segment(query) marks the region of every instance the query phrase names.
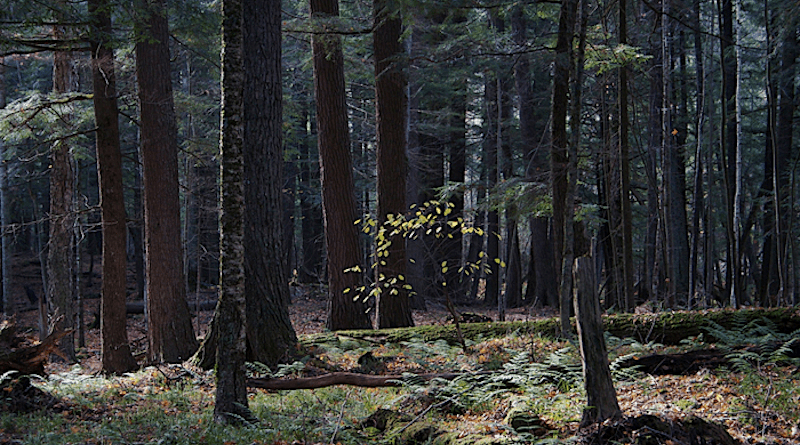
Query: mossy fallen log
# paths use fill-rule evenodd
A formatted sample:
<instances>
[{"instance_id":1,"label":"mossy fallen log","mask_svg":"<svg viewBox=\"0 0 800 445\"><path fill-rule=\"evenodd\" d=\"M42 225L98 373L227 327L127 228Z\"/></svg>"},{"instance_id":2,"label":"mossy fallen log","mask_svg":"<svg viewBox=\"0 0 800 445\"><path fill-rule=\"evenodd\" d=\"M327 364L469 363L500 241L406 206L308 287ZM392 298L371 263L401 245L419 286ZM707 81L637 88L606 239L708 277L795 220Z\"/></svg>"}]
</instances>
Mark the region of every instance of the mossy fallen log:
<instances>
[{"instance_id":1,"label":"mossy fallen log","mask_svg":"<svg viewBox=\"0 0 800 445\"><path fill-rule=\"evenodd\" d=\"M800 313L796 308L757 309L689 311L666 312L651 314L619 314L603 316L604 329L612 335L621 338L632 338L643 343L652 341L668 345L678 344L683 340L703 334L708 341L716 340L705 331L713 322L727 329L732 330L749 322L765 319L775 324L779 332L788 333L800 329ZM308 345L333 341L340 337L350 338L378 343L395 343L417 339L428 342L439 340L445 340L452 345L459 345L455 325L427 325L418 327L374 330L361 330L329 332L309 335L300 339L302 343ZM497 322L485 323L464 323L460 325L461 333L465 339L492 338L502 337L516 332L526 334L537 334L547 337L557 337L560 330L557 317L530 321Z\"/></svg>"}]
</instances>

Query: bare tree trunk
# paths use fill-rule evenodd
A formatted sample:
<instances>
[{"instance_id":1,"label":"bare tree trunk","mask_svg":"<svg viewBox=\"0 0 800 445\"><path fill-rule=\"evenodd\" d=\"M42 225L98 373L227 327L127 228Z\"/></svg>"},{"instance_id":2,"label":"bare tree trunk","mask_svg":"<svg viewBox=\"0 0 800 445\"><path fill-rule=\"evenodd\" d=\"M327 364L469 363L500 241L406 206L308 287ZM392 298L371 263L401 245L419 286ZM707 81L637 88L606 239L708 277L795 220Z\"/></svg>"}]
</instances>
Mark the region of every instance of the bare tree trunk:
<instances>
[{"instance_id":1,"label":"bare tree trunk","mask_svg":"<svg viewBox=\"0 0 800 445\"><path fill-rule=\"evenodd\" d=\"M246 345L245 246L244 242L245 222L245 184L244 145L245 111L243 100L245 77L243 47L243 3L248 0L224 0L222 4L221 108L220 141L221 176L220 248L221 268L219 298L215 314L215 326L218 331L218 343L216 351L216 375L217 387L215 395L214 419L217 423L238 424L253 418L248 406L245 363Z\"/></svg>"},{"instance_id":2,"label":"bare tree trunk","mask_svg":"<svg viewBox=\"0 0 800 445\"><path fill-rule=\"evenodd\" d=\"M58 141L51 147L50 158L51 163L50 174L50 230L47 254L48 285L47 290L48 314L48 334L74 329L74 304L73 299L74 259L73 228L76 220L73 212L74 188L74 161L67 138ZM74 91L75 76L71 53L64 51L57 51L54 55L53 84L55 94L64 94ZM75 362L74 334L67 334L60 343L60 347L69 362ZM57 24L53 30L55 39L67 38L65 29ZM71 113L67 109L64 113L65 118L69 123Z\"/></svg>"},{"instance_id":3,"label":"bare tree trunk","mask_svg":"<svg viewBox=\"0 0 800 445\"><path fill-rule=\"evenodd\" d=\"M379 226L385 237L379 237L379 252L387 252L376 260L380 263L376 269L376 284L381 288L376 300L377 328L384 328L413 326L408 292L405 287L406 261L405 239L402 234L389 235L395 227L386 224L390 219L404 214L406 210L405 200L407 167L406 149L407 144L406 125L406 90L407 82L403 65L402 18L399 11L399 6L394 0L375 0L373 4L375 28L373 34L375 68L377 159L377 199ZM397 280L394 285L390 280Z\"/></svg>"},{"instance_id":4,"label":"bare tree trunk","mask_svg":"<svg viewBox=\"0 0 800 445\"><path fill-rule=\"evenodd\" d=\"M8 207L8 195L9 175L7 162L0 162L0 252L2 264L0 274L2 278L2 308L0 308L5 315L13 315L15 311L11 299L11 288L13 280L11 272L11 236L7 233L9 230L9 222L10 210ZM0 56L0 108L4 108L6 104L5 58ZM0 140L0 157L4 158L5 151L6 149L2 140Z\"/></svg>"},{"instance_id":5,"label":"bare tree trunk","mask_svg":"<svg viewBox=\"0 0 800 445\"><path fill-rule=\"evenodd\" d=\"M619 105L619 154L621 166L621 179L620 190L622 237L622 291L625 310L630 312L634 310L635 302L633 285L634 275L632 237L632 223L629 146L628 135L628 84L627 67L623 64L619 69L619 93L618 97ZM627 0L620 0L618 5L619 11L619 45L627 45Z\"/></svg>"},{"instance_id":6,"label":"bare tree trunk","mask_svg":"<svg viewBox=\"0 0 800 445\"><path fill-rule=\"evenodd\" d=\"M566 201L568 190L568 144L566 127L569 98L570 67L572 60L572 47L578 0L562 0L555 51L551 131L551 176L553 196L554 238L556 257L556 264L560 266L559 275L556 280L560 283L560 315L562 335L570 336L571 327L569 322L571 295L571 273L563 273L572 269L571 258L567 258L569 265L565 262L564 254L567 242L571 243L573 239L566 237L565 230L572 226L572 221L567 219L569 210Z\"/></svg>"},{"instance_id":7,"label":"bare tree trunk","mask_svg":"<svg viewBox=\"0 0 800 445\"><path fill-rule=\"evenodd\" d=\"M322 21L317 23L321 32L313 35L312 44L314 71L315 96L317 109L318 144L320 157L325 233L328 252L329 300L327 327L332 330L371 328L372 324L364 301L354 301L350 295L344 293L346 289L354 290L361 280L357 273L345 273L345 269L362 264L357 228L354 224L356 217L355 190L352 174L352 160L345 93L344 64L340 35L325 33L327 25ZM338 0L311 0L311 18L323 20L338 17L339 13Z\"/></svg>"},{"instance_id":8,"label":"bare tree trunk","mask_svg":"<svg viewBox=\"0 0 800 445\"><path fill-rule=\"evenodd\" d=\"M135 49L137 61L136 67L141 115L140 127L145 209L144 213L147 287L148 355L151 362L179 362L187 359L196 351L198 344L193 331L183 275L177 154L178 150L177 128L170 74L169 35L166 9L163 0L142 0L138 13L143 14L139 20L143 34L138 36Z\"/></svg>"},{"instance_id":9,"label":"bare tree trunk","mask_svg":"<svg viewBox=\"0 0 800 445\"><path fill-rule=\"evenodd\" d=\"M126 330L126 285L127 267L126 248L127 232L123 190L122 161L120 146L115 74L113 50L111 46L112 26L109 3L104 0L89 0L88 6L93 25L91 29L93 95L96 127L96 143L98 182L100 187L102 219L102 278L101 301L101 329L102 341L101 358L103 371L112 374L121 374L136 369L137 364L131 353Z\"/></svg>"}]
</instances>

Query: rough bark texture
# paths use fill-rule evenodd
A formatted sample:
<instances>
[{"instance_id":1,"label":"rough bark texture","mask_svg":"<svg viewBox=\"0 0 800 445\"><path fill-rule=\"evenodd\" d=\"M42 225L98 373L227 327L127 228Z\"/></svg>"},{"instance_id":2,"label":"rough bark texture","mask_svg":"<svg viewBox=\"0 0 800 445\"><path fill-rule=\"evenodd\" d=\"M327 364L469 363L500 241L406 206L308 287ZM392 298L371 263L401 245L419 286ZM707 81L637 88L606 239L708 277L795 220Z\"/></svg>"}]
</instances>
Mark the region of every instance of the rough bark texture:
<instances>
[{"instance_id":1,"label":"rough bark texture","mask_svg":"<svg viewBox=\"0 0 800 445\"><path fill-rule=\"evenodd\" d=\"M126 330L126 216L123 193L122 162L120 146L113 49L109 46L112 30L108 1L104 0L89 0L88 7L92 22L91 32L93 97L96 127L96 143L97 165L103 233L102 240L102 277L100 322L101 326L101 359L103 372L121 374L135 369L137 364L131 353Z\"/></svg>"},{"instance_id":2,"label":"rough bark texture","mask_svg":"<svg viewBox=\"0 0 800 445\"><path fill-rule=\"evenodd\" d=\"M246 350L246 324L244 218L245 209L244 146L244 117L243 92L245 72L243 62L243 2L249 0L224 0L222 4L221 109L220 147L221 169L220 259L221 267L219 300L215 314L215 326L218 332L218 343L216 351L216 377L217 387L215 397L214 418L217 423L238 423L253 416L248 409L245 362Z\"/></svg>"},{"instance_id":3,"label":"rough bark texture","mask_svg":"<svg viewBox=\"0 0 800 445\"><path fill-rule=\"evenodd\" d=\"M168 24L163 0L142 0L139 24L142 28L135 50L137 59L136 72L139 89L141 153L143 167L146 267L147 283L148 357L151 362L178 362L188 359L197 348L186 298L181 240L180 211L178 187L177 142L177 126L171 85Z\"/></svg>"},{"instance_id":4,"label":"rough bark texture","mask_svg":"<svg viewBox=\"0 0 800 445\"><path fill-rule=\"evenodd\" d=\"M407 104L406 89L407 81L402 66L404 51L401 40L402 22L396 2L392 0L375 0L373 4L375 13L374 46L377 125L377 200L379 227L385 229L385 238L379 241L378 251L381 256L377 257L376 282L381 291L376 300L377 327L384 328L413 326L408 292L405 288L406 260L405 240L402 234L389 235L393 227L385 225L390 215L399 216L406 212L405 200L407 167L406 148L406 108Z\"/></svg>"},{"instance_id":5,"label":"rough bark texture","mask_svg":"<svg viewBox=\"0 0 800 445\"><path fill-rule=\"evenodd\" d=\"M566 206L568 158L567 149L568 144L566 127L569 98L569 75L572 58L571 51L577 10L578 0L562 0L559 21L555 52L551 125L551 177L555 260L556 268L559 273L556 282L561 282L564 266L562 264L565 239L564 231L567 223L566 216L567 211ZM564 292L564 285L560 292L560 310L563 332L568 332L568 320L571 304L570 292Z\"/></svg>"},{"instance_id":6,"label":"rough bark texture","mask_svg":"<svg viewBox=\"0 0 800 445\"><path fill-rule=\"evenodd\" d=\"M313 34L312 43L318 134L326 243L328 251L329 301L327 327L332 330L371 328L371 320L366 312L367 306L362 300L354 301L350 295L344 293L345 289L355 289L360 282L358 273L344 273L345 269L362 264L357 228L354 224L356 217L355 191L352 173L352 161L346 104L344 70L340 35L322 33ZM318 19L317 26L324 32L330 26L324 20L339 16L338 0L311 0L311 19Z\"/></svg>"},{"instance_id":7,"label":"rough bark texture","mask_svg":"<svg viewBox=\"0 0 800 445\"><path fill-rule=\"evenodd\" d=\"M618 403L610 371L599 302L592 259L588 257L581 257L576 260L574 272L575 278L575 308L583 367L584 384L587 395L587 406L584 410L581 422L582 427L612 419L622 418L622 413Z\"/></svg>"},{"instance_id":8,"label":"rough bark texture","mask_svg":"<svg viewBox=\"0 0 800 445\"><path fill-rule=\"evenodd\" d=\"M50 186L49 237L47 255L47 276L48 334L70 330L74 327L73 279L74 253L73 230L75 219L73 212L74 186L74 161L67 138L54 143L50 152ZM54 94L64 94L74 90L73 85L75 81L71 52L58 51L54 55L53 84ZM68 334L62 341L60 347L66 359L70 362L76 361L73 334ZM66 38L64 27L54 26L54 38ZM65 121L70 122L69 111L63 111Z\"/></svg>"},{"instance_id":9,"label":"rough bark texture","mask_svg":"<svg viewBox=\"0 0 800 445\"><path fill-rule=\"evenodd\" d=\"M11 302L11 285L12 281L11 270L11 237L4 229L0 234L1 239L0 243L2 267L0 274L2 278L2 308L0 308L5 315L12 315L14 312ZM0 227L8 227L10 213L8 206L8 167L7 162L0 161ZM5 58L0 58L0 108L4 108L6 104L5 63ZM5 150L3 141L0 141L0 157L4 156Z\"/></svg>"},{"instance_id":10,"label":"rough bark texture","mask_svg":"<svg viewBox=\"0 0 800 445\"><path fill-rule=\"evenodd\" d=\"M282 168L283 158L282 135L282 113L280 3L244 0L244 67L245 71L244 88L244 173L247 186L244 191L245 215L244 241L245 269L245 291L247 302L247 360L261 362L271 366L286 358L296 343L296 336L289 319L288 306L290 302L287 257L284 253L281 203L282 199Z\"/></svg>"}]
</instances>

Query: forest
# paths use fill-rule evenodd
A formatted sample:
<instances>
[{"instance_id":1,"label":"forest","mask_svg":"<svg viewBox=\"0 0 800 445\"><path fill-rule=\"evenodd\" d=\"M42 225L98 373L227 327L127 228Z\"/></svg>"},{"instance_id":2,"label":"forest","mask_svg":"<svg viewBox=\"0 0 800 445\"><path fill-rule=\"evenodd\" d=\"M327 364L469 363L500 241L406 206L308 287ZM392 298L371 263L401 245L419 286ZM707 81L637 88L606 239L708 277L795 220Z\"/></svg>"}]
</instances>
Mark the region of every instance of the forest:
<instances>
[{"instance_id":1,"label":"forest","mask_svg":"<svg viewBox=\"0 0 800 445\"><path fill-rule=\"evenodd\" d=\"M791 0L615 0L308 0L80 0L7 0L0 13L0 308L0 439L5 443L511 444L515 443L788 444L800 442L800 250L795 113L800 5Z\"/></svg>"}]
</instances>

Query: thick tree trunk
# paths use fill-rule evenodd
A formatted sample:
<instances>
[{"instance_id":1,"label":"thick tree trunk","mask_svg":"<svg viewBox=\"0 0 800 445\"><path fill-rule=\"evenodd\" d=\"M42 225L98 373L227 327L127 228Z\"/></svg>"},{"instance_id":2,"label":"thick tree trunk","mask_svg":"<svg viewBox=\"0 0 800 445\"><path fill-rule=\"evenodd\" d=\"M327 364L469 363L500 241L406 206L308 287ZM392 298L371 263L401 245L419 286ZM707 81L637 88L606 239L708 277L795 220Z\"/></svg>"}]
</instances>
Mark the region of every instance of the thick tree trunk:
<instances>
[{"instance_id":1,"label":"thick tree trunk","mask_svg":"<svg viewBox=\"0 0 800 445\"><path fill-rule=\"evenodd\" d=\"M405 287L406 261L405 239L402 234L389 235L396 228L386 222L405 213L406 209L405 197L407 168L406 147L406 91L407 81L403 70L402 22L396 2L392 0L375 0L373 4L375 28L373 32L375 67L377 159L377 200L379 227L378 250L386 254L377 258L376 283L381 289L376 301L377 328L413 326L408 293ZM391 280L397 280L393 285Z\"/></svg>"},{"instance_id":2,"label":"thick tree trunk","mask_svg":"<svg viewBox=\"0 0 800 445\"><path fill-rule=\"evenodd\" d=\"M123 190L122 163L120 144L113 49L110 45L112 26L108 2L104 0L89 0L88 6L92 24L90 38L91 42L93 94L96 129L97 167L102 217L102 278L100 323L101 327L101 359L103 372L114 374L121 374L136 369L137 364L131 353L126 330L126 279L127 273L126 248L127 232Z\"/></svg>"},{"instance_id":3,"label":"thick tree trunk","mask_svg":"<svg viewBox=\"0 0 800 445\"><path fill-rule=\"evenodd\" d=\"M539 88L539 78L533 79L531 75L530 57L523 53L515 66L514 74L516 91L519 99L519 125L527 165L525 173L527 180L539 184L546 183L549 167L545 151L540 145L540 138L546 127L541 122L546 121L547 117L537 116L536 98L534 94L534 84ZM527 304L545 305L556 308L558 304L556 284L552 278L555 274L554 270L552 241L549 237L550 219L545 217L532 217L529 224L531 233L530 252L530 261L528 269L528 281L524 299ZM527 29L528 24L522 6L518 5L513 9L511 18L512 34L515 45L522 50L528 45Z\"/></svg>"},{"instance_id":4,"label":"thick tree trunk","mask_svg":"<svg viewBox=\"0 0 800 445\"><path fill-rule=\"evenodd\" d=\"M215 326L218 331L218 343L216 351L216 375L217 387L215 397L214 416L215 422L238 424L253 417L248 407L245 361L246 351L246 326L245 267L245 171L244 158L245 108L243 102L245 79L243 47L243 3L250 0L223 0L222 5L221 107L220 142L221 177L220 249L221 269L219 299L215 315Z\"/></svg>"},{"instance_id":5,"label":"thick tree trunk","mask_svg":"<svg viewBox=\"0 0 800 445\"><path fill-rule=\"evenodd\" d=\"M197 350L197 341L194 335L186 295L182 255L177 155L177 126L171 85L168 24L163 0L142 0L139 10L141 31L136 43L136 67L141 115L140 129L141 141L141 157L143 168L146 265L147 285L148 357L151 362L179 362L187 359Z\"/></svg>"},{"instance_id":6,"label":"thick tree trunk","mask_svg":"<svg viewBox=\"0 0 800 445\"><path fill-rule=\"evenodd\" d=\"M344 64L340 36L334 33L326 34L330 25L318 21L319 33L313 35L312 44L318 135L326 242L328 251L329 301L327 327L332 330L353 329L366 329L372 326L365 301L355 300L350 296L361 281L358 273L344 273L346 269L362 264L357 228L354 224L356 217L355 192L352 171L352 161L345 93ZM338 0L311 0L311 19L329 19L339 16ZM346 294L345 289L350 289L351 293Z\"/></svg>"},{"instance_id":7,"label":"thick tree trunk","mask_svg":"<svg viewBox=\"0 0 800 445\"><path fill-rule=\"evenodd\" d=\"M71 330L74 326L74 305L73 298L74 260L73 228L75 223L75 217L73 211L74 187L74 159L67 139L60 139L50 149L50 184L49 237L47 253L47 272L48 334ZM75 77L72 54L66 51L57 51L54 55L53 84L54 94L65 94L74 90ZM71 362L75 362L74 336L71 332L60 342L60 347L66 359ZM62 26L54 26L54 38L67 38L66 33ZM66 111L64 115L69 125L70 112Z\"/></svg>"},{"instance_id":8,"label":"thick tree trunk","mask_svg":"<svg viewBox=\"0 0 800 445\"><path fill-rule=\"evenodd\" d=\"M281 25L279 5L252 0L244 0L244 68L246 76L244 82L244 135L245 215L244 243L245 267L245 288L247 312L247 360L261 362L273 367L288 357L297 340L289 318L288 307L290 303L287 256L283 243L290 240L284 240L282 204L282 183L283 149L282 142Z\"/></svg>"}]
</instances>

